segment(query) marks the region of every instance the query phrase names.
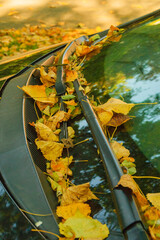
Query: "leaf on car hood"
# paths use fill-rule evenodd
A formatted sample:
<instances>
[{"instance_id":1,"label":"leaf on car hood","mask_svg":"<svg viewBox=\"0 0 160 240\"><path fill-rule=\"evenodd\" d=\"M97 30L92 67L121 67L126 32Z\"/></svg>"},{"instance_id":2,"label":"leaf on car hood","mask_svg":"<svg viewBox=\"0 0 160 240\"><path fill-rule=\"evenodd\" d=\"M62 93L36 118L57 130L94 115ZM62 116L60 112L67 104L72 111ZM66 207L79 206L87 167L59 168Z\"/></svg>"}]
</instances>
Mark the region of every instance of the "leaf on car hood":
<instances>
[{"instance_id":1,"label":"leaf on car hood","mask_svg":"<svg viewBox=\"0 0 160 240\"><path fill-rule=\"evenodd\" d=\"M139 189L140 189L136 182L134 180L132 176L128 174L124 174L120 179L120 180L117 185L117 186L121 185L122 187L129 188L131 190L132 190L133 193L136 197L141 207L148 205L150 204L148 202L144 195L142 195L142 194Z\"/></svg>"},{"instance_id":2,"label":"leaf on car hood","mask_svg":"<svg viewBox=\"0 0 160 240\"><path fill-rule=\"evenodd\" d=\"M39 122L38 121L35 125L35 127L38 137L39 140L52 141L58 142L59 141L59 137L53 133L53 131L48 127L44 124Z\"/></svg>"},{"instance_id":3,"label":"leaf on car hood","mask_svg":"<svg viewBox=\"0 0 160 240\"><path fill-rule=\"evenodd\" d=\"M61 235L62 234L68 238L74 237L77 238L94 239L101 240L107 237L109 233L108 227L107 227L105 223L104 225L102 224L97 220L90 217L83 215L78 209L73 217L68 218L64 223L60 223L59 226Z\"/></svg>"},{"instance_id":4,"label":"leaf on car hood","mask_svg":"<svg viewBox=\"0 0 160 240\"><path fill-rule=\"evenodd\" d=\"M56 160L57 158L62 156L62 153L64 146L62 143L52 142L54 141L48 141L40 140L36 139L35 142L36 144L38 149L40 149L44 156L47 160Z\"/></svg>"},{"instance_id":5,"label":"leaf on car hood","mask_svg":"<svg viewBox=\"0 0 160 240\"><path fill-rule=\"evenodd\" d=\"M92 199L98 199L92 192L89 187L90 187L90 184L88 183L86 183L84 184L72 186L68 188L67 188L62 197L61 204L62 205L68 205L74 203L81 202L85 202Z\"/></svg>"},{"instance_id":6,"label":"leaf on car hood","mask_svg":"<svg viewBox=\"0 0 160 240\"><path fill-rule=\"evenodd\" d=\"M89 205L90 204L82 203L72 203L72 204L65 206L58 206L56 212L58 216L63 218L66 219L70 218L70 217L74 216L77 210L78 209L82 214L86 216L90 215L91 211L91 209Z\"/></svg>"},{"instance_id":7,"label":"leaf on car hood","mask_svg":"<svg viewBox=\"0 0 160 240\"><path fill-rule=\"evenodd\" d=\"M50 103L54 104L58 102L58 97L57 99L56 94L54 94L47 96L46 93L46 87L43 85L30 85L26 86L23 86L22 89L23 91L35 100L41 102L46 103Z\"/></svg>"}]
</instances>

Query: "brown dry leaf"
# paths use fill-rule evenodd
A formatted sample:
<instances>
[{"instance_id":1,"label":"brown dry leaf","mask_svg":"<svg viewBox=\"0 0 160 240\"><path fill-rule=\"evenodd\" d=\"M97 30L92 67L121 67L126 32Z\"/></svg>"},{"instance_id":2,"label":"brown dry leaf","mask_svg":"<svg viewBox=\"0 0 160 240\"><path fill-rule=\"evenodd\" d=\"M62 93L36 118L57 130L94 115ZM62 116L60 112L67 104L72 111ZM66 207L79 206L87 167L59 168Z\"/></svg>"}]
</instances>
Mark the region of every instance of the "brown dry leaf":
<instances>
[{"instance_id":1,"label":"brown dry leaf","mask_svg":"<svg viewBox=\"0 0 160 240\"><path fill-rule=\"evenodd\" d=\"M80 45L76 47L76 52L77 56L81 57L86 55L93 51L94 51L100 47L97 45L88 46L84 45Z\"/></svg>"},{"instance_id":2,"label":"brown dry leaf","mask_svg":"<svg viewBox=\"0 0 160 240\"><path fill-rule=\"evenodd\" d=\"M151 202L153 206L160 210L160 193L148 193L147 195L147 199Z\"/></svg>"},{"instance_id":3,"label":"brown dry leaf","mask_svg":"<svg viewBox=\"0 0 160 240\"><path fill-rule=\"evenodd\" d=\"M105 104L101 105L100 105L95 108L98 113L101 109L108 111L106 110L113 111L116 113L120 113L126 115L127 115L132 108L133 107L136 105L131 103L126 103L121 100L113 98L110 98Z\"/></svg>"},{"instance_id":4,"label":"brown dry leaf","mask_svg":"<svg viewBox=\"0 0 160 240\"><path fill-rule=\"evenodd\" d=\"M129 120L132 119L128 116L120 113L114 113L112 118L106 125L108 126L117 127L123 124Z\"/></svg>"},{"instance_id":5,"label":"brown dry leaf","mask_svg":"<svg viewBox=\"0 0 160 240\"><path fill-rule=\"evenodd\" d=\"M123 144L121 144L116 141L112 141L110 144L117 158L117 159L121 159L123 157L128 157L130 155L130 151L123 146L121 145Z\"/></svg>"},{"instance_id":6,"label":"brown dry leaf","mask_svg":"<svg viewBox=\"0 0 160 240\"><path fill-rule=\"evenodd\" d=\"M40 79L43 84L48 87L55 85L56 80L57 76L55 72L51 69L50 69L47 74L43 66L41 66L40 71L40 75L41 75Z\"/></svg>"},{"instance_id":7,"label":"brown dry leaf","mask_svg":"<svg viewBox=\"0 0 160 240\"><path fill-rule=\"evenodd\" d=\"M49 118L48 119L44 118L44 124L54 131L55 130L58 128L59 128L59 123L63 122L64 121L68 121L70 117L70 114L66 112L62 111L58 111L55 115Z\"/></svg>"},{"instance_id":8,"label":"brown dry leaf","mask_svg":"<svg viewBox=\"0 0 160 240\"><path fill-rule=\"evenodd\" d=\"M77 71L73 70L66 70L66 82L71 82L77 79L78 78L78 74Z\"/></svg>"},{"instance_id":9,"label":"brown dry leaf","mask_svg":"<svg viewBox=\"0 0 160 240\"><path fill-rule=\"evenodd\" d=\"M72 203L72 204L65 206L58 206L56 212L58 216L63 218L66 219L70 218L70 217L74 216L78 208L79 210L82 214L86 216L90 215L91 211L91 209L89 205L84 203Z\"/></svg>"},{"instance_id":10,"label":"brown dry leaf","mask_svg":"<svg viewBox=\"0 0 160 240\"><path fill-rule=\"evenodd\" d=\"M98 199L92 192L89 187L90 187L90 185L89 183L85 183L85 184L78 185L76 186L72 186L68 188L67 188L62 197L61 203L62 207L64 205L69 205L73 203L81 202L85 202L92 199Z\"/></svg>"},{"instance_id":11,"label":"brown dry leaf","mask_svg":"<svg viewBox=\"0 0 160 240\"><path fill-rule=\"evenodd\" d=\"M37 101L36 102L36 103L38 107L40 110L40 111L44 111L42 110L46 109L47 106L53 107L55 105L53 104L45 103Z\"/></svg>"},{"instance_id":12,"label":"brown dry leaf","mask_svg":"<svg viewBox=\"0 0 160 240\"><path fill-rule=\"evenodd\" d=\"M148 205L150 204L148 202L144 195L142 195L137 184L134 180L131 175L127 174L124 174L121 178L117 185L118 186L120 185L127 188L131 189L133 193L136 197L138 202L141 207Z\"/></svg>"},{"instance_id":13,"label":"brown dry leaf","mask_svg":"<svg viewBox=\"0 0 160 240\"><path fill-rule=\"evenodd\" d=\"M40 149L44 156L47 160L56 160L57 158L62 156L62 154L64 146L62 143L59 143L51 141L45 141L36 139L35 142L36 144L38 149Z\"/></svg>"},{"instance_id":14,"label":"brown dry leaf","mask_svg":"<svg viewBox=\"0 0 160 240\"><path fill-rule=\"evenodd\" d=\"M53 133L53 131L48 127L44 124L39 122L38 121L35 125L35 127L37 134L39 140L52 141L58 142L59 141L59 137Z\"/></svg>"},{"instance_id":15,"label":"brown dry leaf","mask_svg":"<svg viewBox=\"0 0 160 240\"><path fill-rule=\"evenodd\" d=\"M54 104L58 102L58 97L57 99L56 94L52 94L52 97L51 95L49 96L46 95L46 87L43 85L30 85L28 86L24 86L23 85L22 90L32 98L37 101L45 103L50 103L54 105Z\"/></svg>"}]
</instances>

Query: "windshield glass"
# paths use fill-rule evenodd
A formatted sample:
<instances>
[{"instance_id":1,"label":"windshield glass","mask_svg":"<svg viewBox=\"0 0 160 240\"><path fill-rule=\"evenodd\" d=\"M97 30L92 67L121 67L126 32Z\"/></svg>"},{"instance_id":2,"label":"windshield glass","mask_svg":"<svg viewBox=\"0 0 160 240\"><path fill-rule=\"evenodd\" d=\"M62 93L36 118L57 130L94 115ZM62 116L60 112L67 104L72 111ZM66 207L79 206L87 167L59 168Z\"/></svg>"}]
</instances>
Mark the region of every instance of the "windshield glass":
<instances>
[{"instance_id":1,"label":"windshield glass","mask_svg":"<svg viewBox=\"0 0 160 240\"><path fill-rule=\"evenodd\" d=\"M128 103L133 103L137 104L130 113L134 118L123 126L123 133L118 131L114 138L118 138L125 142L126 145L131 144L131 150L134 155L134 145L139 148L139 152L145 157L145 171L142 166L142 161L136 161L136 165L141 165L142 169L138 169L138 174L145 175L147 174L147 169L151 176L149 165L150 166L160 172L160 161L157 160L160 158L160 141L158 141L160 132L159 99L160 101L160 67L158 64L160 57L160 51L159 46L160 38L159 34L160 28L160 19L157 19L148 23L124 33L120 42L112 44L110 47L106 47L96 56L87 63L85 65L84 71L87 81L92 83L92 94L98 98L101 103L104 103L110 97L114 97L123 100ZM135 152L135 158L137 159L137 155ZM127 140L126 135L129 139Z\"/></svg>"}]
</instances>

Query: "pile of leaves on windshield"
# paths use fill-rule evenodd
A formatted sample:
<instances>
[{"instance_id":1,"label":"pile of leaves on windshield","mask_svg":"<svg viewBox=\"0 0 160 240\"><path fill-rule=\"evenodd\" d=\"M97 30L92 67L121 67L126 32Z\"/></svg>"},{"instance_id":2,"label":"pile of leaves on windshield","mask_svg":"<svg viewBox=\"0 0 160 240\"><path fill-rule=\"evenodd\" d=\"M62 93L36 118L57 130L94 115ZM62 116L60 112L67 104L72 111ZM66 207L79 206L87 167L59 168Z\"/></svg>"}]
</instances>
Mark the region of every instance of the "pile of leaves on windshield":
<instances>
[{"instance_id":1,"label":"pile of leaves on windshield","mask_svg":"<svg viewBox=\"0 0 160 240\"><path fill-rule=\"evenodd\" d=\"M100 37L97 35L91 38L89 43L85 42L77 47L75 52L65 62L65 74L66 94L61 97L57 96L55 85L57 74L57 66L59 53L55 58L52 66L49 66L47 72L43 66L39 67L40 73L40 79L43 85L35 85L23 86L22 90L32 98L33 98L42 114L40 118L37 119L36 123L30 123L35 129L37 133L37 137L35 141L36 146L42 153L46 161L46 173L52 189L56 192L59 204L56 210L57 216L62 219L59 225L60 233L64 236L63 239L73 239L77 238L84 239L105 239L110 234L106 224L101 224L98 220L94 219L90 216L91 212L91 208L87 201L93 199L98 200L95 194L91 191L89 182L78 185L74 185L71 180L73 174L70 168L70 164L74 161L73 156L69 154L69 149L74 147L75 130L70 126L68 126L68 138L59 140L59 136L61 131L60 127L62 123L74 118L81 113L81 109L79 103L77 102L73 83L77 78L81 87L78 89L87 94L91 91L90 85L84 77L81 71L81 63L99 52L104 45L119 41L121 37L121 31L112 25L105 39L93 45L89 45ZM132 192L136 197L138 201L146 219L152 239L157 239L160 235L159 221L160 217L160 207L159 202L156 197L160 198L159 193L157 195L151 194L147 194L147 200L133 179L132 175L136 173L136 168L135 161L130 155L130 151L124 147L121 143L112 140L113 136L110 139L111 146L125 173L118 184L124 187L130 188ZM118 127L131 119L128 114L135 104L131 103L126 103L120 99L110 98L106 103L98 105L96 101L91 101L94 109L105 132L111 126L115 128L115 132ZM60 98L66 105L66 111L61 110ZM152 208L148 201L148 199L153 204Z\"/></svg>"}]
</instances>

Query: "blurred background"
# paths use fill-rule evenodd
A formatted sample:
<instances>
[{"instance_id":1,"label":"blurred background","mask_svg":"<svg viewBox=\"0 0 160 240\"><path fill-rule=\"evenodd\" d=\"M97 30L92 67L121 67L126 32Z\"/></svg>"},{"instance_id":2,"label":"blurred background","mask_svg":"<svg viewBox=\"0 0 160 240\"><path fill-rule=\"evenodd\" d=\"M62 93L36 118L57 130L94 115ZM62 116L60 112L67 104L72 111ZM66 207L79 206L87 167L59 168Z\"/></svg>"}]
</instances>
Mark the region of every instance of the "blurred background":
<instances>
[{"instance_id":1,"label":"blurred background","mask_svg":"<svg viewBox=\"0 0 160 240\"><path fill-rule=\"evenodd\" d=\"M0 0L0 38L1 36L0 45L0 64L4 63L4 61L10 61L13 57L28 53L30 51L43 48L47 46L51 47L55 43L63 42L71 40L85 34L92 34L108 28L112 25L116 26L120 24L144 15L160 8L160 0L111 0L113 1L105 0L80 0L82 1L68 0L59 1L53 0Z\"/></svg>"}]
</instances>

